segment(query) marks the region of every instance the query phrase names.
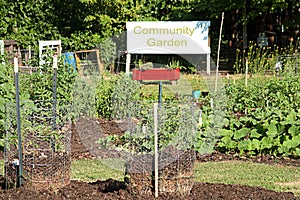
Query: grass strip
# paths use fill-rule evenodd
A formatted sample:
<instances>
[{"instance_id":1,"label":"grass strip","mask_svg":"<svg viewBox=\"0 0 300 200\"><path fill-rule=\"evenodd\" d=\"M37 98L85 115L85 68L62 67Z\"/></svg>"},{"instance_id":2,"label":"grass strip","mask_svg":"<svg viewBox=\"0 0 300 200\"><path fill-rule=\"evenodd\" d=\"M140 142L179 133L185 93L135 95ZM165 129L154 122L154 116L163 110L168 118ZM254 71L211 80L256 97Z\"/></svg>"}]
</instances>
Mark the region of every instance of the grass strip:
<instances>
[{"instance_id":1,"label":"grass strip","mask_svg":"<svg viewBox=\"0 0 300 200\"><path fill-rule=\"evenodd\" d=\"M296 195L300 195L300 168L291 166L271 165L254 163L250 162L236 161L225 161L223 162L214 162L196 163L195 168L195 181L200 182L218 183L231 184L237 184L251 186L257 186L276 191L281 192L292 192Z\"/></svg>"}]
</instances>

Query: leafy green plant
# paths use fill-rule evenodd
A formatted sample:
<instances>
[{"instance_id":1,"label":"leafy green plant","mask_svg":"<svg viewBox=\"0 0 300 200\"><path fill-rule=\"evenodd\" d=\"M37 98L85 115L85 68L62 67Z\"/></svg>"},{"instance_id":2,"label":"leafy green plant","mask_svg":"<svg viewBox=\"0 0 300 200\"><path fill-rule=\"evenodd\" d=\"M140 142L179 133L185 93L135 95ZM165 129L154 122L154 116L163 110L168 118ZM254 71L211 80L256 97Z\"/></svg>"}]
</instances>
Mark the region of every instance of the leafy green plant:
<instances>
[{"instance_id":1,"label":"leafy green plant","mask_svg":"<svg viewBox=\"0 0 300 200\"><path fill-rule=\"evenodd\" d=\"M271 48L272 47L259 47L255 42L251 41L249 43L249 47L247 51L243 50L237 49L236 55L236 59L235 63L233 67L237 73L245 73L246 69L246 65L245 56L248 60L248 73L252 74L263 73L268 70L274 73L276 72L275 65L280 60L281 65L285 66L283 72L288 74L295 73L295 69L298 61L298 57L292 56L295 52L295 47L291 44L283 48L278 47L280 46L275 45ZM282 59L278 59L281 58L282 56Z\"/></svg>"},{"instance_id":2,"label":"leafy green plant","mask_svg":"<svg viewBox=\"0 0 300 200\"><path fill-rule=\"evenodd\" d=\"M115 119L122 120L130 116L130 109L128 109L128 105L130 108L130 104L137 102L138 102L140 95L140 85L138 81L132 80L132 78L125 74L124 74L120 76L116 82L112 95L112 112L113 110L112 117Z\"/></svg>"},{"instance_id":3,"label":"leafy green plant","mask_svg":"<svg viewBox=\"0 0 300 200\"><path fill-rule=\"evenodd\" d=\"M187 69L179 63L181 62L177 60L176 60L174 60L170 62L166 65L165 66L166 68L171 69L184 69L182 70Z\"/></svg>"},{"instance_id":4,"label":"leafy green plant","mask_svg":"<svg viewBox=\"0 0 300 200\"><path fill-rule=\"evenodd\" d=\"M191 105L187 103L175 103L169 105L167 104L161 105L158 110L158 145L159 149L163 149L171 145L173 145L183 150L190 149L194 146L196 134L196 119L195 108ZM101 138L98 142L102 148L107 148L112 145L134 153L145 153L154 151L154 126L153 105L148 103L144 104L139 104L134 106L135 112L130 116L130 120L135 119L137 121L133 124L134 128L129 130L121 135L115 135L105 138ZM128 107L128 109L132 109L132 107Z\"/></svg>"},{"instance_id":5,"label":"leafy green plant","mask_svg":"<svg viewBox=\"0 0 300 200\"><path fill-rule=\"evenodd\" d=\"M96 88L96 92L95 96L96 100L95 99L96 107L96 112L98 117L101 117L105 119L111 119L112 111L112 94L115 86L115 82L117 81L116 77L112 76L110 77L108 77L100 79L97 84Z\"/></svg>"}]
</instances>

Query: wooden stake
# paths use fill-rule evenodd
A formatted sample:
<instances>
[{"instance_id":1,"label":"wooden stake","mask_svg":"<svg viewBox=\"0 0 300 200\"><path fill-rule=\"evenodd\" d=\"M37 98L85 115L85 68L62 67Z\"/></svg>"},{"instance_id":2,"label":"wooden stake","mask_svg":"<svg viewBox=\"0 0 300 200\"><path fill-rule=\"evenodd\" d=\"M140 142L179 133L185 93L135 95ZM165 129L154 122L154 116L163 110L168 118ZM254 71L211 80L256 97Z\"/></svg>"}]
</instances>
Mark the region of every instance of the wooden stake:
<instances>
[{"instance_id":1,"label":"wooden stake","mask_svg":"<svg viewBox=\"0 0 300 200\"><path fill-rule=\"evenodd\" d=\"M130 69L130 68L131 54L127 52L126 57L126 74L129 75Z\"/></svg>"},{"instance_id":2,"label":"wooden stake","mask_svg":"<svg viewBox=\"0 0 300 200\"><path fill-rule=\"evenodd\" d=\"M217 60L216 73L215 88L215 93L217 90L217 85L218 75L219 65L220 49L222 34L222 30L224 18L224 12L222 12L222 17L220 30L219 39L218 49L217 56Z\"/></svg>"},{"instance_id":3,"label":"wooden stake","mask_svg":"<svg viewBox=\"0 0 300 200\"><path fill-rule=\"evenodd\" d=\"M246 62L246 66L245 79L245 85L247 88L248 76L248 60L246 56L245 60Z\"/></svg>"}]
</instances>

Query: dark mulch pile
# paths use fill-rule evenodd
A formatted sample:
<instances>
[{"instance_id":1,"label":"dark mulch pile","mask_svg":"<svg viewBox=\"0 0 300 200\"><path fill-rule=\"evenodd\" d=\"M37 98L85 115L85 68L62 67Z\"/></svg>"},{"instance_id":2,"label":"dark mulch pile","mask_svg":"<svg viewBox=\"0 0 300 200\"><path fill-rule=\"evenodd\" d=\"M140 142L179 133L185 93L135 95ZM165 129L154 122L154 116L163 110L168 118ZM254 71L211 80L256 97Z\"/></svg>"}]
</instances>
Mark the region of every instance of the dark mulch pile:
<instances>
[{"instance_id":1,"label":"dark mulch pile","mask_svg":"<svg viewBox=\"0 0 300 200\"><path fill-rule=\"evenodd\" d=\"M141 195L133 194L124 182L109 179L109 180L90 183L75 181L71 181L71 184L55 191L34 191L21 187L16 189L4 190L5 189L0 190L0 199L10 200L11 199L34 199L38 200L53 199L53 200L60 199L124 199L149 199L147 200L155 199L153 195ZM193 199L197 200L222 199L238 200L245 199L259 200L268 199L289 200L298 199L291 193L281 193L268 190L258 187L252 187L237 185L214 184L208 183L195 183L189 195L185 196L177 196L173 194L161 194L158 199L182 199L186 200ZM120 156L118 151L110 150L102 150L98 148L92 148L88 150L85 146L85 144L92 141L95 142L101 137L111 134L122 134L122 126L120 126L115 122L106 122L102 120L98 120L82 119L76 123L73 130L72 141L72 158L75 159L85 158L92 159L96 157L101 158L106 158L111 156L115 157ZM233 155L222 154L217 152L210 155L197 155L197 160L201 162L213 161L236 160L248 160L263 163L300 166L300 162L299 160L276 158L263 156L256 158L243 158ZM78 128L89 132L89 134L83 136L77 133ZM4 183L4 178L0 176L0 183Z\"/></svg>"}]
</instances>

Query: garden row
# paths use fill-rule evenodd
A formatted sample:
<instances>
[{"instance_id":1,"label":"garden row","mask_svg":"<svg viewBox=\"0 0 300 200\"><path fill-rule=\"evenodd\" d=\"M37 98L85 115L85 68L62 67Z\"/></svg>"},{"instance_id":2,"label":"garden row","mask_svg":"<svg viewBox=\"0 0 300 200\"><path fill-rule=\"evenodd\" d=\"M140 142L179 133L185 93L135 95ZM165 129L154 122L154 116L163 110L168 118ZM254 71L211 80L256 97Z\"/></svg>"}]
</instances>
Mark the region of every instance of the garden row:
<instances>
[{"instance_id":1,"label":"garden row","mask_svg":"<svg viewBox=\"0 0 300 200\"><path fill-rule=\"evenodd\" d=\"M202 103L202 122L199 126L196 136L197 140L193 147L201 153L210 152L214 150L252 155L269 154L277 156L287 156L298 157L300 153L300 138L299 134L300 125L299 120L300 116L299 109L300 100L299 96L300 78L294 74L290 74L278 77L252 76L246 86L244 79L236 80L225 79L225 83L222 89L216 94L211 93L208 97L199 99ZM95 107L93 115L107 120L120 119L125 116L130 102L142 102L146 103L157 101L158 95L155 91L159 88L146 85L142 85L125 75L117 75L107 74L100 78L87 80L79 78L66 67L59 67L57 86L57 100L63 102L69 102L76 106L77 111L87 111L87 107ZM21 74L20 79L20 94L21 100L47 100L52 99L53 76L51 66L43 66L36 74ZM0 69L1 80L0 85L0 129L3 147L5 111L6 102L14 102L14 83L12 66L4 65ZM176 118L178 112L175 108L169 111L172 116L164 129L168 138L172 139L172 134L175 130ZM205 88L205 81L199 76L185 76L193 87ZM162 98L166 102L179 102L180 98L176 92L165 91ZM114 140L122 140L123 144L134 139L118 138ZM214 102L212 108L211 98Z\"/></svg>"},{"instance_id":2,"label":"garden row","mask_svg":"<svg viewBox=\"0 0 300 200\"><path fill-rule=\"evenodd\" d=\"M204 143L209 137L210 129L217 129L219 134L214 135L216 142L216 149L223 152L228 152L252 155L260 155L265 154L277 156L281 156L300 157L300 137L299 133L300 127L300 114L299 110L300 98L300 78L294 74L290 74L285 76L277 77L256 76L249 79L247 86L244 79L233 81L229 80L225 85L220 103L221 105L215 109L207 108L204 124L198 136L199 141ZM213 117L222 119L217 128L215 124L211 124L216 120L210 120ZM218 113L214 112L216 109Z\"/></svg>"},{"instance_id":3,"label":"garden row","mask_svg":"<svg viewBox=\"0 0 300 200\"><path fill-rule=\"evenodd\" d=\"M196 136L197 142L193 144L193 148L202 153L211 152L215 150L228 153L237 153L245 155L254 156L265 154L276 156L300 157L300 139L299 132L300 126L299 99L300 78L294 74L286 74L279 77L270 76L256 75L249 79L246 86L244 79L233 80L229 79L224 79L225 83L220 91L215 94L211 93L208 97L198 99L201 101L202 121L198 128ZM133 100L129 100L130 94L135 94L134 100L155 100L156 95L149 95L144 85L142 91L140 86L137 86L135 92L129 93L133 87L122 87L122 85L128 85L128 83L119 83L117 87L121 90L116 94L123 96L124 102ZM169 118L173 123L165 123L164 132L160 133L165 137L163 142L168 143L165 139L169 137L169 143L177 132L175 128L179 110L174 108ZM112 136L107 140L112 141L120 146L126 146L134 140L136 144L138 140L129 134L121 136ZM112 108L117 105L112 103L110 109L101 109L101 106L108 105L98 102L98 111L105 110L109 116L118 109ZM175 102L179 99L172 94L164 97L166 102ZM102 100L101 95L105 87L99 87L98 94L98 101ZM192 78L191 82L195 81L197 76L186 76ZM108 99L108 102L112 102L117 97L115 95L112 99ZM124 103L123 109L128 108L128 104ZM103 96L110 96L103 92ZM97 114L104 116L103 112ZM133 83L129 77L128 81ZM111 88L114 85L108 84ZM119 109L123 107L118 105ZM198 79L203 79L198 76Z\"/></svg>"}]
</instances>

